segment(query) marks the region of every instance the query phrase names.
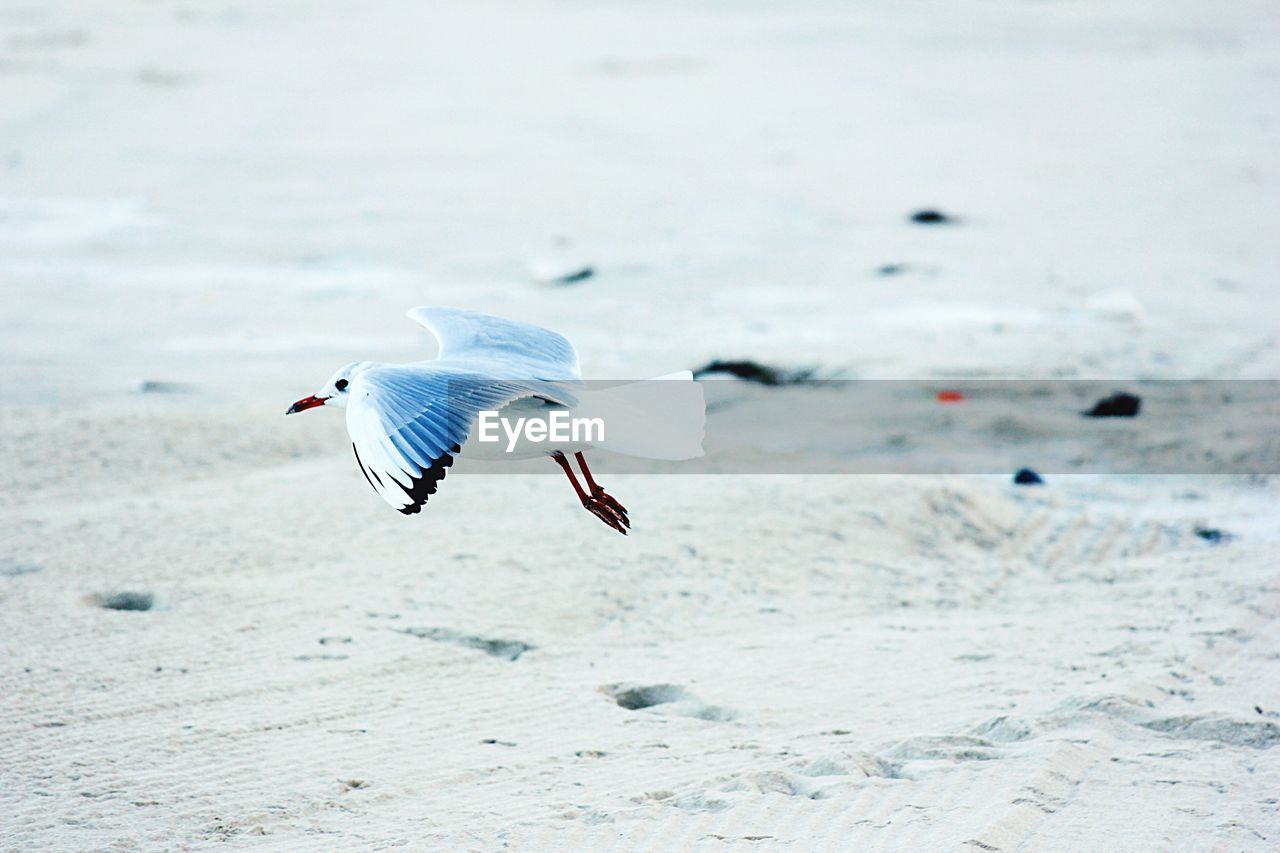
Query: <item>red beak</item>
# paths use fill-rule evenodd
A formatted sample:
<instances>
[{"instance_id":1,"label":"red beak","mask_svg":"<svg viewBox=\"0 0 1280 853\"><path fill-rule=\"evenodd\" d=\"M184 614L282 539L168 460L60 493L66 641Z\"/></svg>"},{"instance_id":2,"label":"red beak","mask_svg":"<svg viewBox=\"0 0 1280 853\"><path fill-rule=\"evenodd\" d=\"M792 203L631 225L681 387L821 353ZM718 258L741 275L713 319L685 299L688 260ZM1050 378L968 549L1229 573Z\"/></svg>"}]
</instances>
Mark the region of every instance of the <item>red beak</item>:
<instances>
[{"instance_id":1,"label":"red beak","mask_svg":"<svg viewBox=\"0 0 1280 853\"><path fill-rule=\"evenodd\" d=\"M324 397L308 396L292 404L286 412L286 415L292 414L323 405L329 397Z\"/></svg>"}]
</instances>

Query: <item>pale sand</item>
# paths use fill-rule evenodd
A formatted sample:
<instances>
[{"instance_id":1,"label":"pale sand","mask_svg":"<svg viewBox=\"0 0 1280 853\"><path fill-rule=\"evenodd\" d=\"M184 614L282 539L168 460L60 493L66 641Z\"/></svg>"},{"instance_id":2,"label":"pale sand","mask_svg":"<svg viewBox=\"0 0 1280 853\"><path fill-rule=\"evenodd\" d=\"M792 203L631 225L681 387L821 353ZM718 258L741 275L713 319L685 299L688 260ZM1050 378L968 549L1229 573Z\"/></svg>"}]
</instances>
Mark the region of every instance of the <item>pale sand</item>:
<instances>
[{"instance_id":1,"label":"pale sand","mask_svg":"<svg viewBox=\"0 0 1280 853\"><path fill-rule=\"evenodd\" d=\"M401 518L369 491L352 462L341 418L323 411L285 420L283 409L352 358L414 359L429 344L401 314L410 304L455 304L546 323L572 336L592 377L648 377L723 356L819 365L862 377L1065 376L1260 378L1280 375L1276 168L1280 23L1266 3L1209 11L1200 4L966 4L928 10L842 6L483 4L143 4L34 2L0 9L0 351L3 531L0 546L0 849L680 849L1269 850L1280 837L1280 585L1275 483L1206 477L1050 477L1046 488L1014 489L1005 477L610 476L637 525L624 540L580 510L559 476L450 476L420 518ZM571 288L533 284L526 269L564 234L599 275ZM955 228L910 227L906 213L935 206L963 217ZM104 598L130 590L154 597L148 612L104 610ZM1219 544L1197 537L1197 526L1230 532ZM139 394L139 379L184 385Z\"/></svg>"}]
</instances>

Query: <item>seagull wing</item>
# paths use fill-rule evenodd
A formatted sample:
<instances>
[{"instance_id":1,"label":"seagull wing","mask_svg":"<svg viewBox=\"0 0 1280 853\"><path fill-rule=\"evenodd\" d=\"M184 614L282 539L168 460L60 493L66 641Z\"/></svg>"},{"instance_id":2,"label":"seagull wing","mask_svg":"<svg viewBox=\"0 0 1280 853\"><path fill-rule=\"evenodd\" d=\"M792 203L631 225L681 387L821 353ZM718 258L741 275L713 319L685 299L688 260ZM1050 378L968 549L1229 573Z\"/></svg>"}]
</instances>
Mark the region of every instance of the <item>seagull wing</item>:
<instances>
[{"instance_id":1,"label":"seagull wing","mask_svg":"<svg viewBox=\"0 0 1280 853\"><path fill-rule=\"evenodd\" d=\"M518 379L567 380L581 378L577 354L572 344L562 335L540 327L477 312L449 308L417 307L407 312L407 316L422 325L437 339L439 346L437 361L465 362L470 366L483 366L483 373Z\"/></svg>"},{"instance_id":2,"label":"seagull wing","mask_svg":"<svg viewBox=\"0 0 1280 853\"><path fill-rule=\"evenodd\" d=\"M405 514L417 513L437 488L469 434L481 410L496 410L512 401L533 395L571 406L576 398L554 383L520 382L489 379L477 374L440 367L381 367L359 373L351 382L346 412L347 427L359 467L374 490L392 507Z\"/></svg>"}]
</instances>

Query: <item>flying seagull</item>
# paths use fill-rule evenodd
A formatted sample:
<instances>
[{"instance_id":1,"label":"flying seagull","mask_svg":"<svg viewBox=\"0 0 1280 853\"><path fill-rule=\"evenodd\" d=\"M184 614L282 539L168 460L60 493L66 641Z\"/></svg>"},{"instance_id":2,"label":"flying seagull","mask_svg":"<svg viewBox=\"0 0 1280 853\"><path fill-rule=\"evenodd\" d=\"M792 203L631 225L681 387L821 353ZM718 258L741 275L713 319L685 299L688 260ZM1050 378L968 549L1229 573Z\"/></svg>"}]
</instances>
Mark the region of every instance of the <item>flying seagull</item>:
<instances>
[{"instance_id":1,"label":"flying seagull","mask_svg":"<svg viewBox=\"0 0 1280 853\"><path fill-rule=\"evenodd\" d=\"M594 447L654 459L686 459L700 456L705 414L702 391L687 370L654 380L600 389L582 382L576 351L565 337L543 328L477 312L437 307L417 307L406 314L438 339L437 359L403 364L358 361L340 368L317 393L291 404L286 415L322 406L343 407L357 465L375 492L403 515L419 513L457 457L497 460L550 456L565 473L583 507L624 536L631 525L627 509L594 480L583 453ZM546 423L562 416L575 424L574 430L547 430ZM510 428L537 420L544 423L543 430ZM567 455L575 458L586 484L579 483ZM600 428L577 431L577 422Z\"/></svg>"}]
</instances>

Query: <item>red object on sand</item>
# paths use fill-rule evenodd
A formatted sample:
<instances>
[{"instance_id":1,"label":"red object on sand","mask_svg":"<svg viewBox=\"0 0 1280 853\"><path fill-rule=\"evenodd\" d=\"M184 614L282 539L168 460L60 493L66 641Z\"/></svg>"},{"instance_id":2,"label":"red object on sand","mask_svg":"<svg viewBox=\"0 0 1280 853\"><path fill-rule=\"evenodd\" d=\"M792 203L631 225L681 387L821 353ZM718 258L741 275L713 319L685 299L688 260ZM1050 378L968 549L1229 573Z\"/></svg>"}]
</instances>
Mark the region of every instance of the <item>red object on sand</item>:
<instances>
[{"instance_id":1,"label":"red object on sand","mask_svg":"<svg viewBox=\"0 0 1280 853\"><path fill-rule=\"evenodd\" d=\"M958 391L952 390L937 391L936 398L940 403L946 404L950 404L962 402L966 399L964 394Z\"/></svg>"}]
</instances>

